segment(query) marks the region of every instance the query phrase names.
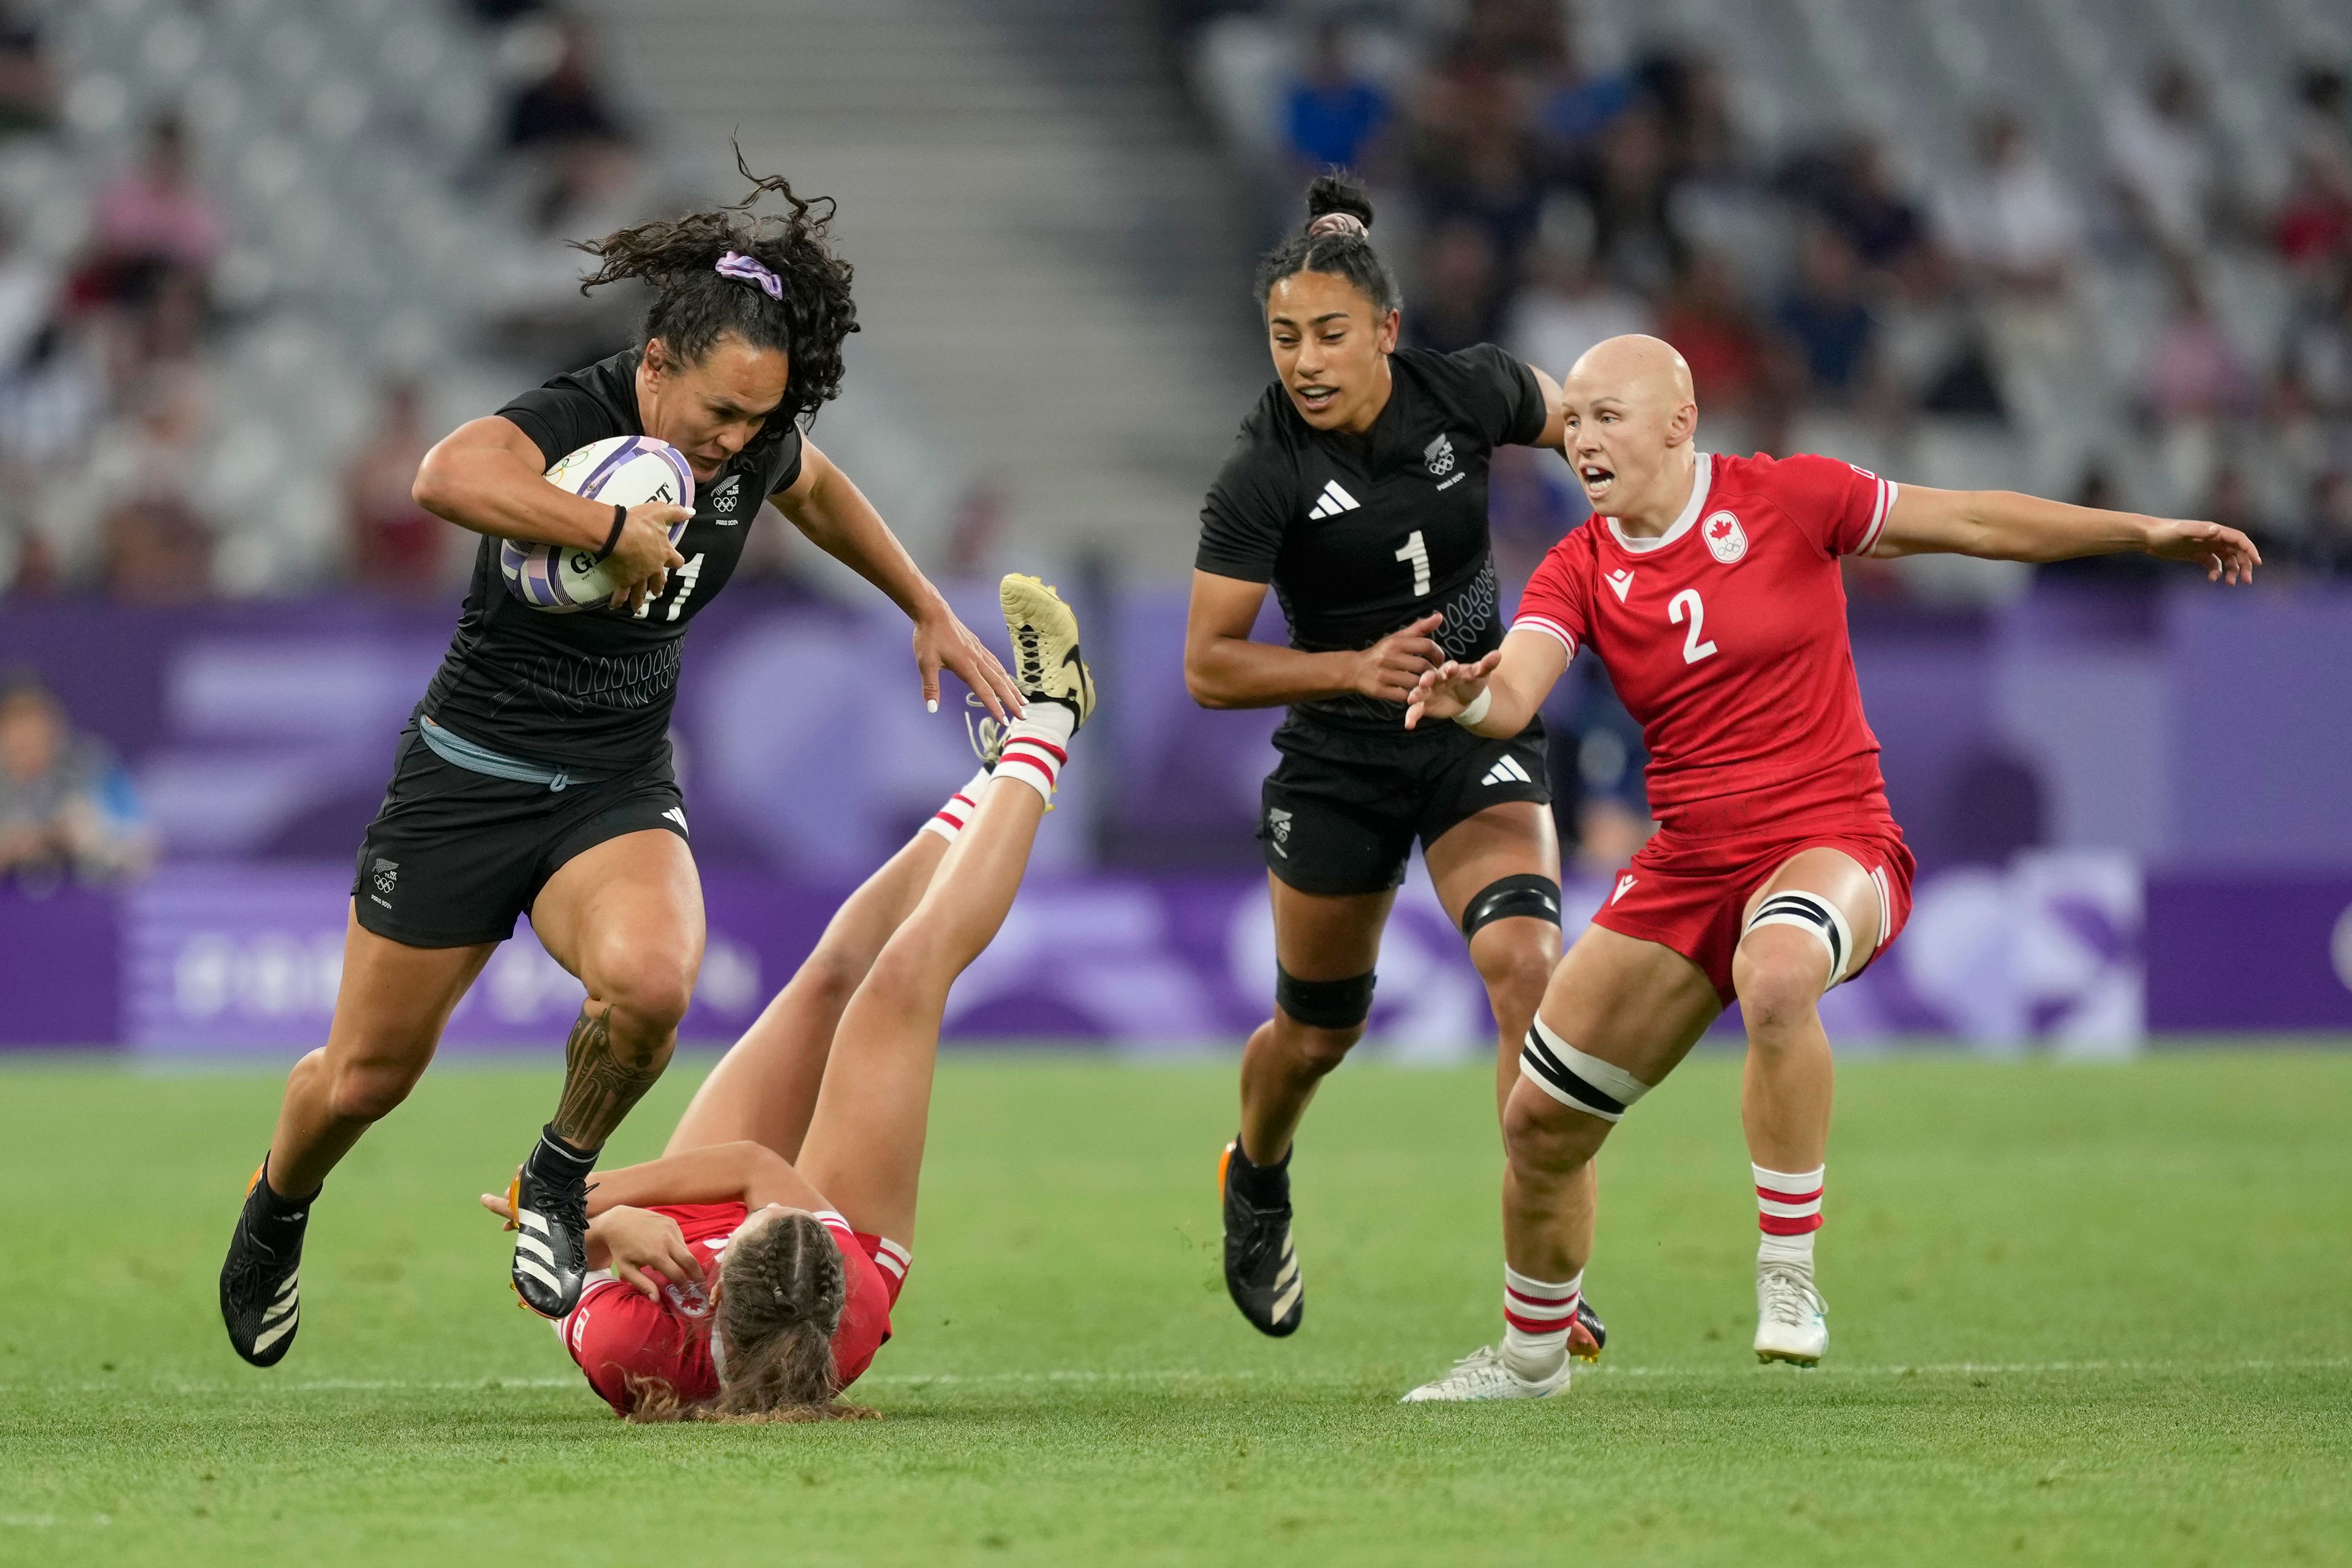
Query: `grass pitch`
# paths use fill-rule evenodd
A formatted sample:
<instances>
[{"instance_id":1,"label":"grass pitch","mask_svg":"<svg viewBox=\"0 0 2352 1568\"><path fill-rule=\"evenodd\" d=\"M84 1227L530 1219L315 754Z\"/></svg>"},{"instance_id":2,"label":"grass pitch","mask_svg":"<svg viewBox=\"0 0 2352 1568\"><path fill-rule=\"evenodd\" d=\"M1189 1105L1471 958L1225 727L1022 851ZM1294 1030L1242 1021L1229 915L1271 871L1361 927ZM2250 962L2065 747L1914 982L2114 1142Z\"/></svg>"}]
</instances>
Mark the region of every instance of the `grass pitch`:
<instances>
[{"instance_id":1,"label":"grass pitch","mask_svg":"<svg viewBox=\"0 0 2352 1568\"><path fill-rule=\"evenodd\" d=\"M158 1077L56 1062L0 1067L0 1163L15 1281L0 1311L0 1563L2352 1563L2352 1055L2213 1053L2095 1068L1889 1058L1844 1069L1822 1247L1833 1360L1814 1373L1751 1363L1753 1212L1730 1061L1697 1058L1630 1119L1604 1160L1602 1247L1588 1279L1613 1330L1606 1363L1559 1400L1507 1406L1400 1409L1396 1395L1497 1332L1496 1150L1485 1073L1352 1067L1329 1083L1302 1137L1297 1178L1308 1312L1297 1339L1262 1341L1229 1308L1219 1280L1213 1159L1232 1127L1232 1068L961 1058L941 1072L914 1270L888 1346L856 1392L887 1419L814 1427L635 1429L615 1422L503 1285L508 1243L472 1199L507 1172L552 1101L557 1071L442 1068L337 1173L311 1228L299 1344L274 1373L247 1370L226 1346L213 1300L219 1254L277 1102L275 1073ZM701 1070L682 1061L615 1144L615 1159L650 1153Z\"/></svg>"}]
</instances>

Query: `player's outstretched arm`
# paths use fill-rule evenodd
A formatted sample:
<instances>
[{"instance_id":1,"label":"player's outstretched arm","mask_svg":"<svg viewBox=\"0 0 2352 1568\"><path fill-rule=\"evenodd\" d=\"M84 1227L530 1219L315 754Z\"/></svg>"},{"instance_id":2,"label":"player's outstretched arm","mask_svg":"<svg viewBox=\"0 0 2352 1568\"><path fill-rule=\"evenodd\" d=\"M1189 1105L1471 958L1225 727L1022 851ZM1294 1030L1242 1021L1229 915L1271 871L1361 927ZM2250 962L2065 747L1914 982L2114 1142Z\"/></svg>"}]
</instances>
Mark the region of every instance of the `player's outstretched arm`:
<instances>
[{"instance_id":1,"label":"player's outstretched arm","mask_svg":"<svg viewBox=\"0 0 2352 1568\"><path fill-rule=\"evenodd\" d=\"M927 705L937 710L940 668L954 671L1001 722L1023 710L1019 692L993 653L961 622L871 503L850 478L813 445L804 441L801 473L787 489L771 498L788 521L829 554L857 572L907 614L914 626L913 642Z\"/></svg>"},{"instance_id":2,"label":"player's outstretched arm","mask_svg":"<svg viewBox=\"0 0 2352 1568\"><path fill-rule=\"evenodd\" d=\"M1567 667L1569 654L1558 637L1544 632L1516 631L1506 637L1503 647L1467 666L1451 660L1423 674L1409 699L1404 727L1414 730L1423 721L1458 721L1479 734L1496 738L1515 735L1526 727Z\"/></svg>"},{"instance_id":3,"label":"player's outstretched arm","mask_svg":"<svg viewBox=\"0 0 2352 1568\"><path fill-rule=\"evenodd\" d=\"M1423 616L1363 649L1313 653L1250 637L1268 585L1195 569L1188 617L1184 668L1188 691L1199 705L1213 710L1273 707L1355 693L1390 701L1405 702L1418 677L1443 661L1444 651L1432 636L1443 623L1440 615Z\"/></svg>"},{"instance_id":4,"label":"player's outstretched arm","mask_svg":"<svg viewBox=\"0 0 2352 1568\"><path fill-rule=\"evenodd\" d=\"M2038 563L2093 555L2138 552L2203 566L2210 580L2232 584L2250 583L2262 557L2244 532L2209 521L2167 519L2074 506L2011 491L1955 491L1901 485L1885 527L1871 553L1881 558L1937 552Z\"/></svg>"}]
</instances>

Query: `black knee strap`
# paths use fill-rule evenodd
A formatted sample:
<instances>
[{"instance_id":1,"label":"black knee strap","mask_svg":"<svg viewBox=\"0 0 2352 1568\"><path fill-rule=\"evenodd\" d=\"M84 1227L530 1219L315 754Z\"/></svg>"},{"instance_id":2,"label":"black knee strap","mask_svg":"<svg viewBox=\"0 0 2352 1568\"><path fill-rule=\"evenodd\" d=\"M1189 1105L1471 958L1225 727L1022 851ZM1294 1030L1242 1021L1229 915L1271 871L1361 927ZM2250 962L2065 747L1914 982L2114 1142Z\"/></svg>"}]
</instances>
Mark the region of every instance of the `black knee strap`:
<instances>
[{"instance_id":1,"label":"black knee strap","mask_svg":"<svg viewBox=\"0 0 2352 1568\"><path fill-rule=\"evenodd\" d=\"M1531 873L1508 876L1488 885L1471 899L1465 907L1461 925L1465 940L1496 920L1518 917L1540 919L1558 927L1561 923L1560 897L1558 881L1549 877Z\"/></svg>"},{"instance_id":2,"label":"black knee strap","mask_svg":"<svg viewBox=\"0 0 2352 1568\"><path fill-rule=\"evenodd\" d=\"M1370 1011L1376 978L1375 971L1339 981L1305 981L1293 976L1277 963L1276 1001L1286 1014L1300 1024L1318 1028L1346 1029L1363 1025Z\"/></svg>"}]
</instances>

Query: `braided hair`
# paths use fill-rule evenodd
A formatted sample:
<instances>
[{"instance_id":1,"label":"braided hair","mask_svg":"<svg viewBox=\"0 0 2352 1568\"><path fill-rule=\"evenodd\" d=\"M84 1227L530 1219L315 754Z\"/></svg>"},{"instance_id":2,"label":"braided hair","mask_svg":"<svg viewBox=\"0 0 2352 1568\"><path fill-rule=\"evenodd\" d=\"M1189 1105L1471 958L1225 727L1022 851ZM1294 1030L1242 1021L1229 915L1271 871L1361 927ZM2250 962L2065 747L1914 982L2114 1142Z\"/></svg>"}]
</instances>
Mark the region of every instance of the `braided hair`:
<instances>
[{"instance_id":1,"label":"braided hair","mask_svg":"<svg viewBox=\"0 0 2352 1568\"><path fill-rule=\"evenodd\" d=\"M752 347L783 352L790 361L785 395L761 437L773 438L838 395L844 374L842 342L859 328L851 294L852 268L832 252L829 227L836 208L831 198L801 198L783 176L756 176L737 148L737 168L752 187L743 201L708 211L644 223L574 247L600 259L601 266L581 282L582 293L629 278L646 280L655 293L640 330L640 347L658 337L678 363L698 364L721 335L732 332ZM781 283L781 298L771 298L762 286L718 270L730 251L758 263ZM755 214L752 209L767 195L780 198L789 212Z\"/></svg>"},{"instance_id":2,"label":"braided hair","mask_svg":"<svg viewBox=\"0 0 2352 1568\"><path fill-rule=\"evenodd\" d=\"M719 1397L707 1407L682 1406L666 1382L631 1380L632 1420L642 1423L689 1420L758 1424L872 1417L874 1411L836 1402L832 1344L846 1300L846 1274L839 1245L824 1225L809 1213L788 1213L729 1244L720 1258L716 1326L727 1351Z\"/></svg>"},{"instance_id":3,"label":"braided hair","mask_svg":"<svg viewBox=\"0 0 2352 1568\"><path fill-rule=\"evenodd\" d=\"M1292 275L1308 271L1344 277L1370 300L1377 317L1402 309L1402 295L1394 276L1374 249L1368 236L1375 212L1362 183L1335 168L1314 179L1307 194L1307 222L1300 231L1262 257L1255 273L1255 288L1262 310L1274 286Z\"/></svg>"}]
</instances>

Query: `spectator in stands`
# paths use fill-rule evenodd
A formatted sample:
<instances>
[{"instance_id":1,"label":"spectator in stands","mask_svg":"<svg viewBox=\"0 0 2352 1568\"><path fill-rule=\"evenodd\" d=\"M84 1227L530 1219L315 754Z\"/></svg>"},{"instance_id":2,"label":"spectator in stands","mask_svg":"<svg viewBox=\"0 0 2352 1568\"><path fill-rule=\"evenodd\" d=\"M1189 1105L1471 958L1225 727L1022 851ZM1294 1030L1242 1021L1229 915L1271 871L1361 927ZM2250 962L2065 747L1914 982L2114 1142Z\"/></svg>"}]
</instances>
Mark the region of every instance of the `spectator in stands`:
<instances>
[{"instance_id":1,"label":"spectator in stands","mask_svg":"<svg viewBox=\"0 0 2352 1568\"><path fill-rule=\"evenodd\" d=\"M1434 227L1456 219L1485 227L1491 248L1506 270L1512 268L1538 218L1546 170L1542 148L1524 110L1525 83L1496 46L1473 25L1418 85L1412 100L1412 123L1406 147L1406 172L1423 216ZM1473 7L1472 23L1493 14L1489 7Z\"/></svg>"},{"instance_id":2,"label":"spectator in stands","mask_svg":"<svg viewBox=\"0 0 2352 1568\"><path fill-rule=\"evenodd\" d=\"M2205 250L2216 195L2214 140L2199 83L2183 62L2168 58L2153 67L2142 94L2122 98L2109 108L2105 135L2108 169L2127 218L2147 243L2175 259L2194 258Z\"/></svg>"},{"instance_id":3,"label":"spectator in stands","mask_svg":"<svg viewBox=\"0 0 2352 1568\"><path fill-rule=\"evenodd\" d=\"M90 252L78 274L76 292L81 302L143 308L173 279L194 286L201 298L224 241L224 226L214 203L194 180L184 128L175 113L164 113L151 122L139 163L102 189L94 207Z\"/></svg>"},{"instance_id":4,"label":"spectator in stands","mask_svg":"<svg viewBox=\"0 0 2352 1568\"><path fill-rule=\"evenodd\" d=\"M127 776L99 742L72 731L58 700L36 677L21 672L0 683L0 879L48 886L69 875L86 881L105 880L143 869L153 858L153 837L143 825Z\"/></svg>"},{"instance_id":5,"label":"spectator in stands","mask_svg":"<svg viewBox=\"0 0 2352 1568\"><path fill-rule=\"evenodd\" d=\"M572 213L606 198L635 178L635 132L625 121L597 77L592 31L578 20L560 24L555 58L548 72L520 89L508 106L503 139L507 152L531 165L533 189L526 204L542 232L564 227Z\"/></svg>"},{"instance_id":6,"label":"spectator in stands","mask_svg":"<svg viewBox=\"0 0 2352 1568\"><path fill-rule=\"evenodd\" d=\"M1496 338L1504 300L1501 265L1490 230L1472 219L1457 217L1444 222L1430 238L1420 270L1423 287L1405 318L1406 329L1414 345L1447 353Z\"/></svg>"},{"instance_id":7,"label":"spectator in stands","mask_svg":"<svg viewBox=\"0 0 2352 1568\"><path fill-rule=\"evenodd\" d=\"M352 575L371 590L418 597L434 595L445 586L446 568L455 538L451 525L418 508L410 494L419 468L435 437L426 428L419 386L405 379L393 381L383 387L372 438L346 467L342 482Z\"/></svg>"},{"instance_id":8,"label":"spectator in stands","mask_svg":"<svg viewBox=\"0 0 2352 1568\"><path fill-rule=\"evenodd\" d=\"M1527 287L1519 292L1508 310L1502 342L1517 357L1558 377L1584 352L1607 337L1655 331L1654 314L1643 298L1617 285L1600 268L1593 255L1593 224L1589 211L1573 195L1561 195L1548 204Z\"/></svg>"},{"instance_id":9,"label":"spectator in stands","mask_svg":"<svg viewBox=\"0 0 2352 1568\"><path fill-rule=\"evenodd\" d=\"M1876 320L1863 292L1860 259L1837 231L1818 226L1805 237L1797 281L1777 307L1776 324L1791 344L1814 403L1833 407L1847 407L1863 391L1871 374Z\"/></svg>"},{"instance_id":10,"label":"spectator in stands","mask_svg":"<svg viewBox=\"0 0 2352 1568\"><path fill-rule=\"evenodd\" d=\"M1900 191L1883 144L1868 135L1856 135L1825 157L1801 161L1788 178L1793 193L1808 202L1839 234L1866 268L1886 272L1908 264L1927 247L1927 224L1918 205Z\"/></svg>"},{"instance_id":11,"label":"spectator in stands","mask_svg":"<svg viewBox=\"0 0 2352 1568\"><path fill-rule=\"evenodd\" d=\"M2031 146L2020 118L2006 110L1990 111L1979 120L1977 168L1946 198L1940 216L1944 243L1984 297L1985 317L2004 387L2032 418L2057 417L2068 405L2090 366L2077 297L2078 275L2086 257L2086 238L2079 198Z\"/></svg>"},{"instance_id":12,"label":"spectator in stands","mask_svg":"<svg viewBox=\"0 0 2352 1568\"><path fill-rule=\"evenodd\" d=\"M1595 222L1595 255L1600 267L1619 285L1653 299L1665 290L1685 258L1685 247L1672 221L1673 140L1660 108L1644 98L1613 119L1596 142L1569 171L1569 184L1583 197Z\"/></svg>"},{"instance_id":13,"label":"spectator in stands","mask_svg":"<svg viewBox=\"0 0 2352 1568\"><path fill-rule=\"evenodd\" d=\"M1586 68L1574 44L1571 13L1564 6L1538 6L1538 35L1528 60L1533 88L1533 119L1541 134L1552 144L1554 161L1566 161L1577 154L1633 103L1636 89L1634 75L1629 71L1591 72Z\"/></svg>"},{"instance_id":14,"label":"spectator in stands","mask_svg":"<svg viewBox=\"0 0 2352 1568\"><path fill-rule=\"evenodd\" d=\"M0 0L0 132L47 129L54 122L58 95L57 78L44 52L38 23L24 0Z\"/></svg>"},{"instance_id":15,"label":"spectator in stands","mask_svg":"<svg viewBox=\"0 0 2352 1568\"><path fill-rule=\"evenodd\" d=\"M2147 406L2162 423L2207 422L2252 412L2257 385L2241 353L2211 311L2195 273L2186 266L2176 268L2172 315L2157 337L2147 363L2144 396Z\"/></svg>"},{"instance_id":16,"label":"spectator in stands","mask_svg":"<svg viewBox=\"0 0 2352 1568\"><path fill-rule=\"evenodd\" d=\"M1354 69L1349 58L1344 28L1334 19L1317 27L1299 74L1286 88L1284 121L1288 157L1310 174L1332 167L1363 171L1374 164L1375 145L1393 117L1393 105L1381 85ZM1295 173L1286 181L1286 188L1298 182Z\"/></svg>"},{"instance_id":17,"label":"spectator in stands","mask_svg":"<svg viewBox=\"0 0 2352 1568\"><path fill-rule=\"evenodd\" d=\"M2352 468L2326 468L2315 479L2311 488L2310 521L2304 537L2304 563L2313 573L2321 576L2342 579L2352 578Z\"/></svg>"},{"instance_id":18,"label":"spectator in stands","mask_svg":"<svg viewBox=\"0 0 2352 1568\"><path fill-rule=\"evenodd\" d=\"M1662 310L1658 333L1681 352L1690 369L1701 406L1736 420L1753 420L1776 400L1768 397L1770 366L1768 342L1747 307L1737 275L1720 255L1702 252L1685 265Z\"/></svg>"},{"instance_id":19,"label":"spectator in stands","mask_svg":"<svg viewBox=\"0 0 2352 1568\"><path fill-rule=\"evenodd\" d=\"M61 278L57 266L21 245L17 226L5 212L0 212L0 375L20 365L56 311Z\"/></svg>"},{"instance_id":20,"label":"spectator in stands","mask_svg":"<svg viewBox=\"0 0 2352 1568\"><path fill-rule=\"evenodd\" d=\"M2352 266L2346 266L2329 281L2331 286L2308 293L2290 320L2281 357L2282 376L2290 384L2294 399L2321 419L2352 419Z\"/></svg>"}]
</instances>

